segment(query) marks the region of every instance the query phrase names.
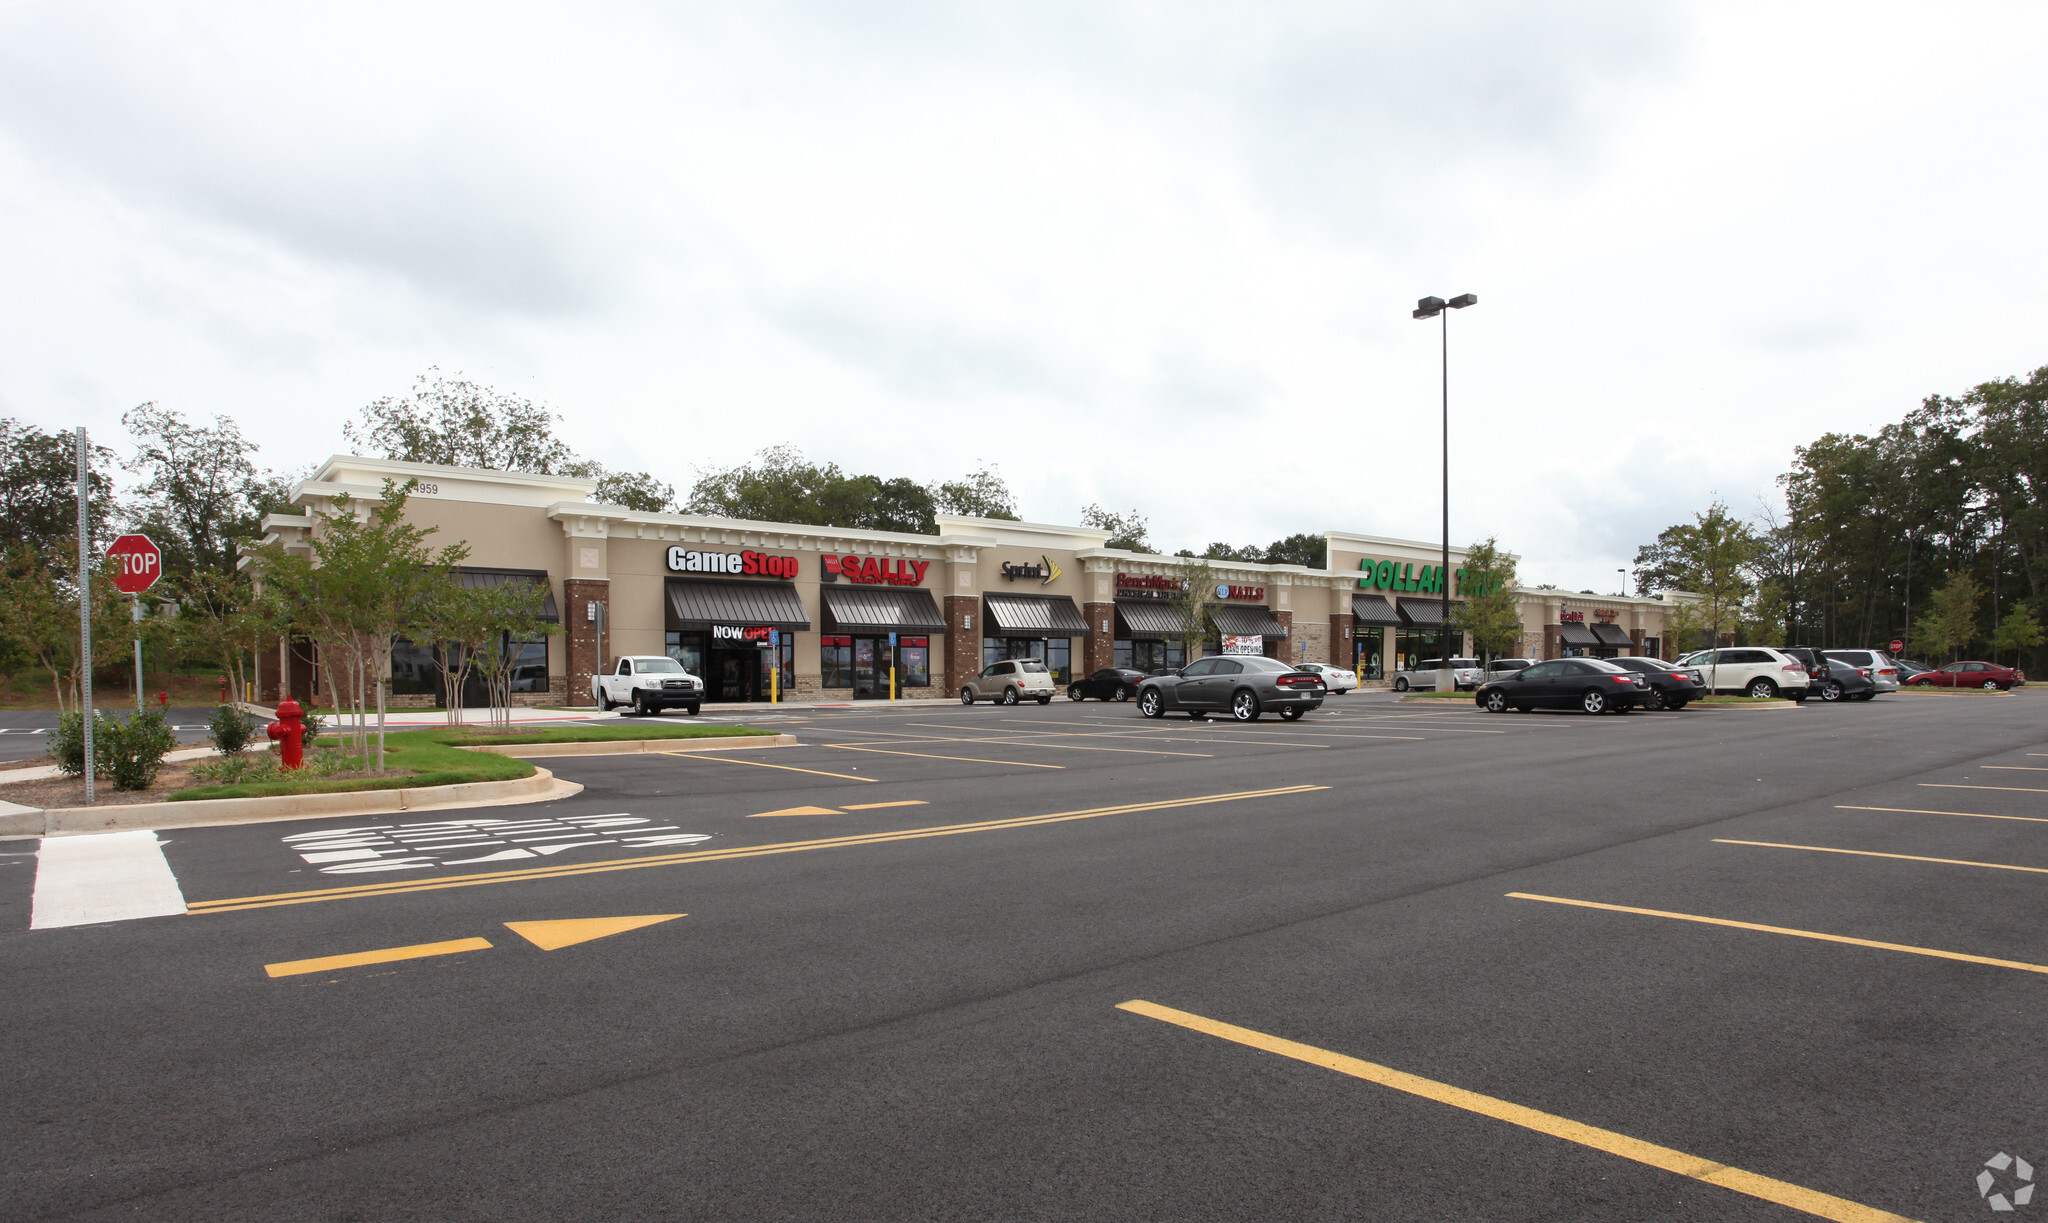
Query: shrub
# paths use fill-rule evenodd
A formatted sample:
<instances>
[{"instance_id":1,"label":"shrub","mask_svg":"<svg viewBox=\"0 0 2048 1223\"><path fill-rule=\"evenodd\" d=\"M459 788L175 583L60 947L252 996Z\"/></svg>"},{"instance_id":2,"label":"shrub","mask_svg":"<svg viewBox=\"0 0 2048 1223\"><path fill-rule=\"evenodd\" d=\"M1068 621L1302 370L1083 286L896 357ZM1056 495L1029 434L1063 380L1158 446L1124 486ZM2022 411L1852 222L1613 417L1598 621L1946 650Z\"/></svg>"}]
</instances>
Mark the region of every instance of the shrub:
<instances>
[{"instance_id":1,"label":"shrub","mask_svg":"<svg viewBox=\"0 0 2048 1223\"><path fill-rule=\"evenodd\" d=\"M55 733L51 737L48 750L60 772L74 776L82 774L84 767L83 715L77 711L60 715ZM96 750L98 745L96 729Z\"/></svg>"},{"instance_id":2,"label":"shrub","mask_svg":"<svg viewBox=\"0 0 2048 1223\"><path fill-rule=\"evenodd\" d=\"M209 736L212 746L224 755L230 756L246 751L254 737L247 715L233 705L223 704L216 708L209 723Z\"/></svg>"},{"instance_id":3,"label":"shrub","mask_svg":"<svg viewBox=\"0 0 2048 1223\"><path fill-rule=\"evenodd\" d=\"M153 784L165 755L176 746L175 736L160 711L140 711L123 722L103 718L95 729L95 764L108 774L117 790L146 790Z\"/></svg>"}]
</instances>

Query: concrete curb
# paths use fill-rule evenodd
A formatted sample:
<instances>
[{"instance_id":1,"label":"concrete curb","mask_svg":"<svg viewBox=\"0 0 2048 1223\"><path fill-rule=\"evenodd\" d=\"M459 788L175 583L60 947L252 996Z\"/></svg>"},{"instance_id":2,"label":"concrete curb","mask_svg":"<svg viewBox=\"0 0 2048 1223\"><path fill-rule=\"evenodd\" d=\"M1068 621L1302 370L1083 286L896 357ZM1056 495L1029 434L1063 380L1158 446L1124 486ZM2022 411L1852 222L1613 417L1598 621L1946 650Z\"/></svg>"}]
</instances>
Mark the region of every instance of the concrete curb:
<instances>
[{"instance_id":1,"label":"concrete curb","mask_svg":"<svg viewBox=\"0 0 2048 1223\"><path fill-rule=\"evenodd\" d=\"M0 815L0 836L38 836L95 833L121 829L154 829L293 820L335 816L380 815L448 808L526 804L569 797L582 791L581 784L559 780L546 768L537 768L534 776L504 781L338 793L96 806Z\"/></svg>"},{"instance_id":2,"label":"concrete curb","mask_svg":"<svg viewBox=\"0 0 2048 1223\"><path fill-rule=\"evenodd\" d=\"M1746 701L1741 704L1712 704L1699 700L1689 702L1688 707L1714 711L1736 711L1758 709L1797 708L1800 703L1788 700Z\"/></svg>"},{"instance_id":3,"label":"concrete curb","mask_svg":"<svg viewBox=\"0 0 2048 1223\"><path fill-rule=\"evenodd\" d=\"M508 745L466 745L461 749L524 759L652 753L717 751L792 746L799 742L793 735L780 734L771 736L723 736L699 739L663 739L598 741Z\"/></svg>"}]
</instances>

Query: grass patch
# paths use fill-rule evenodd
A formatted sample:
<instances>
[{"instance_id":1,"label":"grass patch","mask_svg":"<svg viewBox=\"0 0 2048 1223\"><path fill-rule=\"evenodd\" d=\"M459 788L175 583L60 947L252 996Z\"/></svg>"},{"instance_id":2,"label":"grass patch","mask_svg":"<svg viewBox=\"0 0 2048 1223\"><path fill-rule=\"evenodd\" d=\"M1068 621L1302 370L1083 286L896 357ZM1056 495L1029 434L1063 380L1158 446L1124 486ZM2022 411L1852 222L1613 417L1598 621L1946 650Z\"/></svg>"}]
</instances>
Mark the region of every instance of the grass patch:
<instances>
[{"instance_id":1,"label":"grass patch","mask_svg":"<svg viewBox=\"0 0 2048 1223\"><path fill-rule=\"evenodd\" d=\"M399 775L367 778L308 778L196 787L173 794L168 801L353 792L520 779L534 774L536 765L516 758L462 750L462 746L478 746L651 739L679 739L771 735L777 732L749 727L698 724L670 727L635 725L492 732L459 727L445 727L389 733L386 738L386 768ZM320 753L333 752L337 741L331 736L321 739Z\"/></svg>"}]
</instances>

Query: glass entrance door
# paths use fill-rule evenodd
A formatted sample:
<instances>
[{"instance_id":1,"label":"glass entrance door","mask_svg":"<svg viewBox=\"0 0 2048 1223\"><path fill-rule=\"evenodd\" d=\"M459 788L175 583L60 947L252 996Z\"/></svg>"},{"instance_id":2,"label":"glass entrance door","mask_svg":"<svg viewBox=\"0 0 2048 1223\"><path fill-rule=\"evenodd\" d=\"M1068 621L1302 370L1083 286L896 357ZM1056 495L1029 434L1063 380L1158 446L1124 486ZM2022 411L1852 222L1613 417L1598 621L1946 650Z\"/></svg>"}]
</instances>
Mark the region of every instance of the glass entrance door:
<instances>
[{"instance_id":1,"label":"glass entrance door","mask_svg":"<svg viewBox=\"0 0 2048 1223\"><path fill-rule=\"evenodd\" d=\"M887 699L890 694L890 653L887 637L857 636L853 638L853 686L855 699Z\"/></svg>"}]
</instances>

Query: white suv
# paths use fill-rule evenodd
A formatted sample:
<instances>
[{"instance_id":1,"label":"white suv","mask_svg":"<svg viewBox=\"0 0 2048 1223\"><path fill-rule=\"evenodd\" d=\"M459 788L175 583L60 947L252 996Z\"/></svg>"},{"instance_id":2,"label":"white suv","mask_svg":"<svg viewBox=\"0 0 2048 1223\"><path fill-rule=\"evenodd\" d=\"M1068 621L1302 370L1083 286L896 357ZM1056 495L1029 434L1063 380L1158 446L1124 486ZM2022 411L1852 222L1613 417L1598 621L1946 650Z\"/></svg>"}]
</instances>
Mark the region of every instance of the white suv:
<instances>
[{"instance_id":1,"label":"white suv","mask_svg":"<svg viewBox=\"0 0 2048 1223\"><path fill-rule=\"evenodd\" d=\"M1443 664L1442 660L1430 659L1417 661L1410 669L1396 671L1392 685L1396 692L1405 692L1411 688L1435 689L1438 671ZM1460 691L1474 690L1488 678L1479 660L1471 658L1452 658L1448 665L1453 671L1453 686Z\"/></svg>"},{"instance_id":2,"label":"white suv","mask_svg":"<svg viewBox=\"0 0 2048 1223\"><path fill-rule=\"evenodd\" d=\"M1803 701L1808 694L1810 678L1804 664L1779 650L1763 647L1726 647L1714 650L1702 650L1684 657L1680 664L1699 673L1702 683L1716 693L1732 693L1756 697L1784 696L1795 701Z\"/></svg>"}]
</instances>

